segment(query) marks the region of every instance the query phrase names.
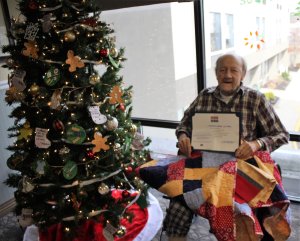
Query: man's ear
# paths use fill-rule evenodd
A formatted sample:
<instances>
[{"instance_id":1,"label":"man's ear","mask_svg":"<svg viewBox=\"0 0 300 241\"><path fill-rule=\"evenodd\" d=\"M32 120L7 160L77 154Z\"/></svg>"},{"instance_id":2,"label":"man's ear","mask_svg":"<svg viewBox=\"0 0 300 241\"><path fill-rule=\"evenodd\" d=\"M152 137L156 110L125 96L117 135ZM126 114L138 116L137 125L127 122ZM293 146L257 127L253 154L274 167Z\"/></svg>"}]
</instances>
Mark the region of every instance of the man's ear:
<instances>
[{"instance_id":1,"label":"man's ear","mask_svg":"<svg viewBox=\"0 0 300 241\"><path fill-rule=\"evenodd\" d=\"M242 81L243 81L246 75L246 73L243 73L241 80Z\"/></svg>"}]
</instances>

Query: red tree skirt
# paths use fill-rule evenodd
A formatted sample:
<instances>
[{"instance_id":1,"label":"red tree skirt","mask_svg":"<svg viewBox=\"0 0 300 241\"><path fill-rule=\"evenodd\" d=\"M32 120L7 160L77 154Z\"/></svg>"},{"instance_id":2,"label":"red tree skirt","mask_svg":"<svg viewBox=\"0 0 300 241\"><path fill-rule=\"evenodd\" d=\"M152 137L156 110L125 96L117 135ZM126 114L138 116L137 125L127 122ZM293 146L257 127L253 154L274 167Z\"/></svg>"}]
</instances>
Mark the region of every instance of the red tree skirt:
<instances>
[{"instance_id":1,"label":"red tree skirt","mask_svg":"<svg viewBox=\"0 0 300 241\"><path fill-rule=\"evenodd\" d=\"M136 204L132 204L127 210L132 213L133 213L134 217L131 223L126 219L121 219L121 225L125 227L126 229L125 235L121 237L115 237L113 241L132 241L142 230L145 226L147 222L148 218L148 209L142 209ZM88 220L79 227L76 237L71 240L73 241L107 241L103 234L103 225L93 220ZM42 231L39 233L40 241L66 241L64 234L63 226L60 224L55 224L47 229L46 231Z\"/></svg>"}]
</instances>

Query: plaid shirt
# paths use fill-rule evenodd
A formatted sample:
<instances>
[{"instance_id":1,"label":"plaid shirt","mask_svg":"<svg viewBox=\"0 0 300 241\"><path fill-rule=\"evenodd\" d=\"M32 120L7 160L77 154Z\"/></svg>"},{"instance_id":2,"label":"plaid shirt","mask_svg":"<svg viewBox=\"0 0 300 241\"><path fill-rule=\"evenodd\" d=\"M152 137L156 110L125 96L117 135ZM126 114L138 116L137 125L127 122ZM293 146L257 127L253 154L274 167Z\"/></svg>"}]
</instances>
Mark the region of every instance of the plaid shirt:
<instances>
[{"instance_id":1,"label":"plaid shirt","mask_svg":"<svg viewBox=\"0 0 300 241\"><path fill-rule=\"evenodd\" d=\"M266 99L263 94L245 86L241 85L239 89L238 89L227 104L221 97L219 87L212 87L202 90L186 111L185 111L184 116L176 130L176 135L178 136L180 132L185 132L190 138L192 131L192 116L197 112L237 112L241 113L242 123L241 139L248 141L252 141L258 139L262 141L266 150L270 152L278 148L282 145L288 143L289 139L289 134L281 122L270 103Z\"/></svg>"}]
</instances>

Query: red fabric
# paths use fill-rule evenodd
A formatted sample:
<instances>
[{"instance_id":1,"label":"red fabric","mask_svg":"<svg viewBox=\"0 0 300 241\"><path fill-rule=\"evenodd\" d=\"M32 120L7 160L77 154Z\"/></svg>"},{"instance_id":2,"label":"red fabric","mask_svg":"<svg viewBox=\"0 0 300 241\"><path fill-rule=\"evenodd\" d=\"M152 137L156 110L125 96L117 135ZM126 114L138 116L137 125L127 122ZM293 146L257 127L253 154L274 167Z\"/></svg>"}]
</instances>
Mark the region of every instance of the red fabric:
<instances>
[{"instance_id":1,"label":"red fabric","mask_svg":"<svg viewBox=\"0 0 300 241\"><path fill-rule=\"evenodd\" d=\"M217 239L218 240L224 240L231 241L235 240L234 234L234 230L233 209L231 206L226 206L217 208L213 205L207 202L199 207L198 212L199 215L208 219L210 226L210 227Z\"/></svg>"},{"instance_id":2,"label":"red fabric","mask_svg":"<svg viewBox=\"0 0 300 241\"><path fill-rule=\"evenodd\" d=\"M122 238L115 237L114 241L132 241L142 230L145 226L147 222L148 218L148 209L142 209L136 204L132 204L127 210L132 213L133 213L134 217L131 223L126 219L122 219L120 223L126 227L126 233ZM93 220L86 220L77 230L76 237L71 240L74 241L107 241L103 235L103 227L101 222L97 222ZM40 231L39 238L40 236L40 241L67 241L63 234L64 234L64 227L60 224L55 224L50 227L44 231Z\"/></svg>"},{"instance_id":3,"label":"red fabric","mask_svg":"<svg viewBox=\"0 0 300 241\"><path fill-rule=\"evenodd\" d=\"M125 226L127 230L125 236L121 238L116 238L113 240L118 241L130 241L134 239L142 230L146 224L146 223L148 219L148 210L146 209L141 209L137 204L133 204L129 209L130 211L134 213L134 219L131 223L126 219L122 219L121 221L121 225Z\"/></svg>"},{"instance_id":4,"label":"red fabric","mask_svg":"<svg viewBox=\"0 0 300 241\"><path fill-rule=\"evenodd\" d=\"M236 199L234 199L240 203L248 202L254 198L261 190L261 188L259 188L252 183L244 177L238 173L237 172L236 179L236 189L235 191Z\"/></svg>"},{"instance_id":5,"label":"red fabric","mask_svg":"<svg viewBox=\"0 0 300 241\"><path fill-rule=\"evenodd\" d=\"M170 164L168 169L167 172L167 181L178 180L182 180L184 177L184 171L185 163L184 159L181 160L177 162L173 163Z\"/></svg>"},{"instance_id":6,"label":"red fabric","mask_svg":"<svg viewBox=\"0 0 300 241\"><path fill-rule=\"evenodd\" d=\"M282 189L273 189L273 193L266 202L258 202L251 210L251 214L242 209L240 215L243 215L250 220L246 225L246 229L242 231L246 236L252 232L256 241L261 238L263 234L262 229L262 223L259 222L256 216L256 211L259 212L261 207L266 207L270 208L275 207L282 209L284 205L289 205L289 201L285 195L281 178L278 169L271 158L269 153L263 152L259 152L255 155L264 163L273 165L268 166L272 169L273 175L278 183L278 185ZM208 201L201 205L197 212L201 216L207 218L210 224L211 230L219 241L236 241L237 239L235 235L234 213L233 206L216 206ZM229 161L220 167L218 171L221 171L226 173L235 175L236 180L236 184L233 195L233 200L242 204L246 204L261 191L259 185L255 185L256 180L252 179L245 173L241 173L240 169L236 169L238 163ZM279 230L277 227L277 233L273 233L274 240L277 240L277 237L284 237L279 240L287 240L290 234L288 219L288 213L283 212L282 222L285 226ZM266 226L264 221L264 227L274 228L271 226ZM246 240L253 240L249 236ZM277 209L271 209L274 211ZM213 191L212 195L214 195Z\"/></svg>"}]
</instances>

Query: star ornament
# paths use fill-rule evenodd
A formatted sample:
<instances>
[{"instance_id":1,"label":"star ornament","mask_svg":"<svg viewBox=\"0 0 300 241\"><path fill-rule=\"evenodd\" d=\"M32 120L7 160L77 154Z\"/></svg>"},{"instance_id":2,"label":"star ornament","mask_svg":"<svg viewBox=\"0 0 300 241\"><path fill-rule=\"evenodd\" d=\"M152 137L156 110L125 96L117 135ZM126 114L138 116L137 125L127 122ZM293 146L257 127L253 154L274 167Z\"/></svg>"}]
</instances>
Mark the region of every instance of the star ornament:
<instances>
[{"instance_id":1,"label":"star ornament","mask_svg":"<svg viewBox=\"0 0 300 241\"><path fill-rule=\"evenodd\" d=\"M17 138L19 140L23 139L27 140L27 138L31 136L33 131L30 127L30 124L27 122L25 122L23 126L19 131L20 133Z\"/></svg>"},{"instance_id":2,"label":"star ornament","mask_svg":"<svg viewBox=\"0 0 300 241\"><path fill-rule=\"evenodd\" d=\"M81 68L85 66L84 62L83 62L79 56L74 56L74 51L70 50L69 50L67 54L67 57L66 64L70 64L69 71L72 72L76 71L76 68Z\"/></svg>"},{"instance_id":3,"label":"star ornament","mask_svg":"<svg viewBox=\"0 0 300 241\"><path fill-rule=\"evenodd\" d=\"M97 132L94 135L94 140L92 142L95 146L92 151L94 152L92 153L100 152L102 150L107 150L111 147L110 146L106 144L107 140L107 137L102 137L101 133Z\"/></svg>"},{"instance_id":4,"label":"star ornament","mask_svg":"<svg viewBox=\"0 0 300 241\"><path fill-rule=\"evenodd\" d=\"M13 102L14 101L20 101L24 99L25 98L25 94L24 96L23 92L19 92L14 86L11 86L10 88L6 90L5 94L6 96L5 95L5 100L9 103Z\"/></svg>"},{"instance_id":5,"label":"star ornament","mask_svg":"<svg viewBox=\"0 0 300 241\"><path fill-rule=\"evenodd\" d=\"M265 42L263 38L259 36L259 35L258 31L254 31L256 32L254 33L250 31L249 37L245 37L244 39L245 43L244 42L245 46L250 46L251 50L255 45L258 51L259 50L260 50L262 46Z\"/></svg>"},{"instance_id":6,"label":"star ornament","mask_svg":"<svg viewBox=\"0 0 300 241\"><path fill-rule=\"evenodd\" d=\"M110 94L109 93L110 98L109 103L111 104L115 104L119 103L120 104L124 102L122 98L122 92L119 86L115 85L117 86L114 86Z\"/></svg>"}]
</instances>

